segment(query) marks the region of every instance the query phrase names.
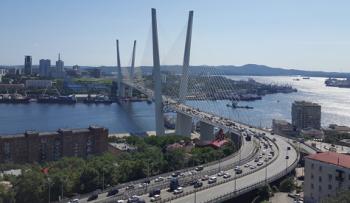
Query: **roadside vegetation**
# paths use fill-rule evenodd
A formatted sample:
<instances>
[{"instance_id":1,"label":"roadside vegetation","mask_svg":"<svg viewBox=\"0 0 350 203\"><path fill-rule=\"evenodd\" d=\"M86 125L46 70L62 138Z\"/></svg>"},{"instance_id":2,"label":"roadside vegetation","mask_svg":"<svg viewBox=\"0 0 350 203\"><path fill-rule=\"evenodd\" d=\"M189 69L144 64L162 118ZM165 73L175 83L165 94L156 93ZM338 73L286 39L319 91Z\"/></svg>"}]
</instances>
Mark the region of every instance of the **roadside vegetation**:
<instances>
[{"instance_id":1,"label":"roadside vegetation","mask_svg":"<svg viewBox=\"0 0 350 203\"><path fill-rule=\"evenodd\" d=\"M13 188L6 188L0 187L0 202L11 202L22 203L35 202L39 203L44 202L48 202L49 184L51 192L51 201L57 200L63 191L64 197L71 197L79 193L85 193L92 192L98 189L104 189L125 182L156 175L174 170L205 163L219 159L234 153L234 148L232 144L225 146L220 149L214 149L210 147L193 148L189 151L182 148L171 150L167 150L167 145L179 142L190 142L189 138L178 136L146 137L144 138L133 136L124 139L116 138L109 138L109 142L124 142L137 148L135 151L116 154L106 153L99 156L92 156L85 159L73 157L67 158L63 158L57 161L47 163L22 165L4 164L1 165L1 170L6 170L16 168L22 169L22 175L17 176L5 175L0 179L11 182Z\"/></svg>"}]
</instances>

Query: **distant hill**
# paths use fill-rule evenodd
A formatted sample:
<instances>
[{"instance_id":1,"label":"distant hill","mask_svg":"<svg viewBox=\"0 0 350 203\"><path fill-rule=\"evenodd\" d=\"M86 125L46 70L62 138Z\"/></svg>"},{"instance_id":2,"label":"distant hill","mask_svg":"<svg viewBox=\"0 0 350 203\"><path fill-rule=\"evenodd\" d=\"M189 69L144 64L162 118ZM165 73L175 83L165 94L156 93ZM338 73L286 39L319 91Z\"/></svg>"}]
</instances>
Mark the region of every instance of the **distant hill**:
<instances>
[{"instance_id":1,"label":"distant hill","mask_svg":"<svg viewBox=\"0 0 350 203\"><path fill-rule=\"evenodd\" d=\"M198 66L191 66L190 70L190 74L212 74L235 75L262 76L298 76L296 75L311 77L329 77L346 78L350 78L350 73L331 72L319 71L310 71L293 69L277 68L267 66L263 65L251 64L247 64L242 66L225 65L219 66L208 66L204 65ZM116 66L103 66L99 67L87 66L81 66L81 69L85 69L100 68L104 73L110 74L113 72L117 72ZM181 66L177 65L168 65L166 66L162 66L161 69L162 71L171 72L177 74L181 74ZM142 72L146 74L152 74L152 66L142 66ZM24 67L22 66L15 66L18 67ZM66 68L70 68L67 65Z\"/></svg>"}]
</instances>

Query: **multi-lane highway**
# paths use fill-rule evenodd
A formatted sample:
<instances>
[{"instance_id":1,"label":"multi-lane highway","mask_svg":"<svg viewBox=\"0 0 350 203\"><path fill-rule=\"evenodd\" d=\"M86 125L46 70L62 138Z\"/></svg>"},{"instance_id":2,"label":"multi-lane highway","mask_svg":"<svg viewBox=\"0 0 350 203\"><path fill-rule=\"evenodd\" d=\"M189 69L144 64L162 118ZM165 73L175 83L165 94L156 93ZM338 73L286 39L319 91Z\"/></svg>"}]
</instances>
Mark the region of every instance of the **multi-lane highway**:
<instances>
[{"instance_id":1,"label":"multi-lane highway","mask_svg":"<svg viewBox=\"0 0 350 203\"><path fill-rule=\"evenodd\" d=\"M202 171L197 171L193 168L189 168L177 171L180 174L179 179L181 183L191 180L194 176L192 175L201 176L214 174L221 170L228 168L232 168L236 165L245 163L253 159L259 151L259 145L257 140L247 141L244 139L242 139L242 145L239 151L232 155L221 160L205 165ZM161 174L158 176L150 177L150 183L145 187L142 180L132 182L123 184L121 187L117 187L120 194L124 194L122 198L126 198L135 194L141 194L146 193L156 188L162 189L168 187L170 182L170 177L173 172L169 173ZM103 202L111 198L107 196L107 191L98 195L98 199L92 202ZM79 202L87 202L88 195L87 197L80 199ZM135 189L126 190L126 187L133 185ZM164 181L158 181L160 176Z\"/></svg>"}]
</instances>

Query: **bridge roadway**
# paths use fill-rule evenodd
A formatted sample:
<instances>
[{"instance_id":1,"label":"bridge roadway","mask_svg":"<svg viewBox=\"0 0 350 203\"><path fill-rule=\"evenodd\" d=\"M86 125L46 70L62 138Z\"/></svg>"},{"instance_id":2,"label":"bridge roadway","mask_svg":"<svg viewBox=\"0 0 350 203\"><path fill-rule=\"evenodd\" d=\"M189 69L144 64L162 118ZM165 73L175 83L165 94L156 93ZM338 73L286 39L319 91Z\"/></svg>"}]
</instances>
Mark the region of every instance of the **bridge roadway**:
<instances>
[{"instance_id":1,"label":"bridge roadway","mask_svg":"<svg viewBox=\"0 0 350 203\"><path fill-rule=\"evenodd\" d=\"M276 141L275 142L279 149L279 153L276 159L271 162L266 169L266 165L253 173L237 178L236 181L231 181L222 183L204 190L200 190L195 193L196 194L192 193L172 200L170 201L175 203L194 202L219 202L225 199L216 199L217 197L224 196L228 194L234 194L233 192L237 192L242 189L246 188L244 193L254 189L259 186L261 186L261 182L267 181L268 182L272 182L276 176L286 171L290 167L294 167L295 163L298 159L298 154L296 150L287 142L283 138L279 136L273 136L270 134L266 135L271 138L275 137ZM184 189L184 193L189 192L194 190L193 186L188 188ZM291 147L291 150L287 150L287 147ZM286 156L290 156L287 161Z\"/></svg>"},{"instance_id":2,"label":"bridge roadway","mask_svg":"<svg viewBox=\"0 0 350 203\"><path fill-rule=\"evenodd\" d=\"M226 158L222 159L222 161L208 164L204 166L203 171L197 172L197 176L211 175L216 173L224 169L229 168L233 168L234 165L243 164L254 159L259 149L257 142L254 137L251 142L244 139L242 139L242 145L239 152ZM152 177L149 178L151 182L150 183L147 188L142 187L140 189L139 184L143 182L142 180L129 182L130 183L125 183L118 187L120 192L118 194L125 194L124 198L130 196L134 194L143 194L148 192L156 188L163 189L161 188L166 188L169 186L170 180L166 178L171 175L172 171L171 173L167 173ZM178 170L185 175L179 178L180 182L186 182L193 178L192 173L194 172L194 168L186 168L188 169ZM97 200L90 202L104 202L112 198L107 197L107 192L104 192L99 195ZM134 185L136 189L132 190L126 190L126 187L130 185ZM161 182L155 182L155 179L162 176L165 180ZM87 196L79 200L79 202L87 202L88 194ZM191 173L188 172L191 171Z\"/></svg>"}]
</instances>

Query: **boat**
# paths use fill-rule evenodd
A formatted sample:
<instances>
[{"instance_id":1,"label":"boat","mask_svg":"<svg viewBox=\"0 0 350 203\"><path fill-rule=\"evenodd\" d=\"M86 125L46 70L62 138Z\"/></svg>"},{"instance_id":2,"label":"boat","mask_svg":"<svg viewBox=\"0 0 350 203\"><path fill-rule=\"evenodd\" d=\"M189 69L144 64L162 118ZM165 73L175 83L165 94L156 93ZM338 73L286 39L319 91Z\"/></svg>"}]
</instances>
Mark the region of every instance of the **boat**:
<instances>
[{"instance_id":1,"label":"boat","mask_svg":"<svg viewBox=\"0 0 350 203\"><path fill-rule=\"evenodd\" d=\"M3 94L5 95L0 95L0 103L4 103L19 104L29 103L31 98L27 97L28 96L23 96L19 94Z\"/></svg>"},{"instance_id":2,"label":"boat","mask_svg":"<svg viewBox=\"0 0 350 203\"><path fill-rule=\"evenodd\" d=\"M304 77L301 79L310 79L310 77Z\"/></svg>"},{"instance_id":3,"label":"boat","mask_svg":"<svg viewBox=\"0 0 350 203\"><path fill-rule=\"evenodd\" d=\"M294 78L293 81L300 81L300 79L298 78Z\"/></svg>"},{"instance_id":4,"label":"boat","mask_svg":"<svg viewBox=\"0 0 350 203\"><path fill-rule=\"evenodd\" d=\"M37 99L37 102L40 103L46 103L63 104L75 104L77 101L75 97L71 95L69 96L42 96Z\"/></svg>"},{"instance_id":5,"label":"boat","mask_svg":"<svg viewBox=\"0 0 350 203\"><path fill-rule=\"evenodd\" d=\"M238 108L252 109L255 108L247 105L245 106L240 106L239 107L238 102L234 101L233 100L231 104L226 104L227 107L230 107L235 109Z\"/></svg>"}]
</instances>

